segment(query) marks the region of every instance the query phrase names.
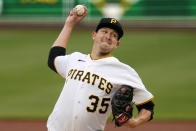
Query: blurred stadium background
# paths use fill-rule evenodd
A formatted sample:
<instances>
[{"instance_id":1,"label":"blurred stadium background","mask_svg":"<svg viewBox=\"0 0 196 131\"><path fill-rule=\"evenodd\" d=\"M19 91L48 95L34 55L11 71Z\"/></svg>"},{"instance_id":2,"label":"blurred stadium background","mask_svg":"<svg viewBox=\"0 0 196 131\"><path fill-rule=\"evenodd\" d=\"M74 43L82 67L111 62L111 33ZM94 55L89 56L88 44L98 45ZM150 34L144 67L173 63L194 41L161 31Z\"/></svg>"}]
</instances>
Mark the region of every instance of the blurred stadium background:
<instances>
[{"instance_id":1,"label":"blurred stadium background","mask_svg":"<svg viewBox=\"0 0 196 131\"><path fill-rule=\"evenodd\" d=\"M0 0L0 20L1 24L21 22L25 23L30 22L35 22L53 25L61 23L69 12L75 5L80 4L84 4L88 9L88 16L82 24L87 26L91 26L91 23L95 23L93 21L103 16L107 16L114 17L120 19L128 26L134 28L154 27L159 28L194 28L196 27L196 0Z\"/></svg>"},{"instance_id":2,"label":"blurred stadium background","mask_svg":"<svg viewBox=\"0 0 196 131\"><path fill-rule=\"evenodd\" d=\"M86 27L93 28L100 17L107 16L111 16L120 20L123 24L126 31L125 37L121 41L121 46L114 53L119 59L135 68L141 76L145 84L155 96L156 110L155 120L196 120L196 92L196 74L196 63L195 59L196 55L196 0L0 0L0 93L0 119L42 119L46 120L52 110L58 96L63 86L64 80L48 69L46 64L49 50L51 45L58 35L64 22L65 18L73 7L78 4L84 4L88 9L88 14L84 21L79 24L78 30L74 30L73 34L70 39L70 44L68 46L68 53L78 50L88 54L91 49L91 30L86 30ZM38 27L34 29L31 27Z\"/></svg>"}]
</instances>

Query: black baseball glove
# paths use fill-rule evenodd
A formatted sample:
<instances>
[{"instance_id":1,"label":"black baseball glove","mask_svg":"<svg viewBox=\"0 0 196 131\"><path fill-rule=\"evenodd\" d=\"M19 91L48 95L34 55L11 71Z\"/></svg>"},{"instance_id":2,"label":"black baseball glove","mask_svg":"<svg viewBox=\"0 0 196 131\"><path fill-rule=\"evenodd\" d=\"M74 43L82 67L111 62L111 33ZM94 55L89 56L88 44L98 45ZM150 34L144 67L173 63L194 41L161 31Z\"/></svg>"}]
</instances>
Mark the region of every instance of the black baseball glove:
<instances>
[{"instance_id":1,"label":"black baseball glove","mask_svg":"<svg viewBox=\"0 0 196 131\"><path fill-rule=\"evenodd\" d=\"M114 95L111 102L112 108L113 120L115 120L115 124L116 126L120 126L128 121L132 116L133 106L132 107L131 102L133 98L133 88L129 86L125 85L122 85L120 89L118 89L116 93Z\"/></svg>"}]
</instances>

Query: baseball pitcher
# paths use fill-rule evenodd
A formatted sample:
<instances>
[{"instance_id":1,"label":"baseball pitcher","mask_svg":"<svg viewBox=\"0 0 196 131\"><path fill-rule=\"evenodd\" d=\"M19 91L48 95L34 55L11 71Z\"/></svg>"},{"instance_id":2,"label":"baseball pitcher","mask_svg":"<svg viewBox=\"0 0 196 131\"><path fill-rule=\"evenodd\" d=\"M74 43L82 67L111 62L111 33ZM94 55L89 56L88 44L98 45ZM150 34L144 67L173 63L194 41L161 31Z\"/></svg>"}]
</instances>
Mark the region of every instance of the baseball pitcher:
<instances>
[{"instance_id":1,"label":"baseball pitcher","mask_svg":"<svg viewBox=\"0 0 196 131\"><path fill-rule=\"evenodd\" d=\"M68 40L75 25L81 21L87 14L87 8L84 6L85 11L83 15L78 15L75 7L71 11L65 22L63 29L56 40L51 47L48 60L48 66L59 75L65 79L64 87L51 114L48 119L47 124L48 131L103 131L110 113L112 113L116 127L125 126L133 128L153 119L153 109L154 105L152 101L153 96L145 87L136 71L128 65L121 62L112 55L112 51L120 45L120 39L124 33L120 23L115 18L102 18L96 27L95 31L92 32L93 46L92 51L88 54L84 54L80 52L74 52L70 54L66 54L66 49L68 42ZM137 107L138 113L137 117L133 117L132 112L134 103ZM81 45L86 43L77 43Z\"/></svg>"}]
</instances>

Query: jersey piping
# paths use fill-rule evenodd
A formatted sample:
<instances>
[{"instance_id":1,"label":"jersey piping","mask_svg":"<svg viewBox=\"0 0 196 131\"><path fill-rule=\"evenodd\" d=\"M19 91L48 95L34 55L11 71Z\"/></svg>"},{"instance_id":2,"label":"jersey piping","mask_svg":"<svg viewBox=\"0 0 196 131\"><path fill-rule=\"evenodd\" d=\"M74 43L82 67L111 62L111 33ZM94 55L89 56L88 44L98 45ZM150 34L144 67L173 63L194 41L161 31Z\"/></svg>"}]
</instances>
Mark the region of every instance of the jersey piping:
<instances>
[{"instance_id":1,"label":"jersey piping","mask_svg":"<svg viewBox=\"0 0 196 131\"><path fill-rule=\"evenodd\" d=\"M58 75L59 75L66 80L66 78L61 75L58 71L56 67L55 61L57 57L55 57L54 62L54 66L56 70Z\"/></svg>"},{"instance_id":2,"label":"jersey piping","mask_svg":"<svg viewBox=\"0 0 196 131\"><path fill-rule=\"evenodd\" d=\"M151 97L153 98L151 98L146 101L139 104L134 104L137 106L139 106L147 103L153 100L154 98L154 96Z\"/></svg>"},{"instance_id":3,"label":"jersey piping","mask_svg":"<svg viewBox=\"0 0 196 131\"><path fill-rule=\"evenodd\" d=\"M112 55L106 56L100 58L94 59L91 57L91 54L89 54L91 60L98 60L110 57L112 57Z\"/></svg>"}]
</instances>

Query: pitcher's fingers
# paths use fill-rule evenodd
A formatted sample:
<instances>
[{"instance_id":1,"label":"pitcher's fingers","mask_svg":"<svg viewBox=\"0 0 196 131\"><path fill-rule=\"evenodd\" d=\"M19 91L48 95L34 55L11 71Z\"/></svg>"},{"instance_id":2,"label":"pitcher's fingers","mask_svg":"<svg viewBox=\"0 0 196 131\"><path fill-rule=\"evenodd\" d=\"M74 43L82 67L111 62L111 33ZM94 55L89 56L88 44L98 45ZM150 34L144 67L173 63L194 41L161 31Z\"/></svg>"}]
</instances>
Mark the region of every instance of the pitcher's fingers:
<instances>
[{"instance_id":1,"label":"pitcher's fingers","mask_svg":"<svg viewBox=\"0 0 196 131\"><path fill-rule=\"evenodd\" d=\"M75 15L76 16L77 15L77 11L76 8L73 8L72 12L74 16Z\"/></svg>"},{"instance_id":2,"label":"pitcher's fingers","mask_svg":"<svg viewBox=\"0 0 196 131\"><path fill-rule=\"evenodd\" d=\"M73 16L73 10L70 11L70 16Z\"/></svg>"},{"instance_id":3,"label":"pitcher's fingers","mask_svg":"<svg viewBox=\"0 0 196 131\"><path fill-rule=\"evenodd\" d=\"M85 13L84 12L83 16L86 16L88 12L88 10L85 5L81 5L84 7Z\"/></svg>"}]
</instances>

